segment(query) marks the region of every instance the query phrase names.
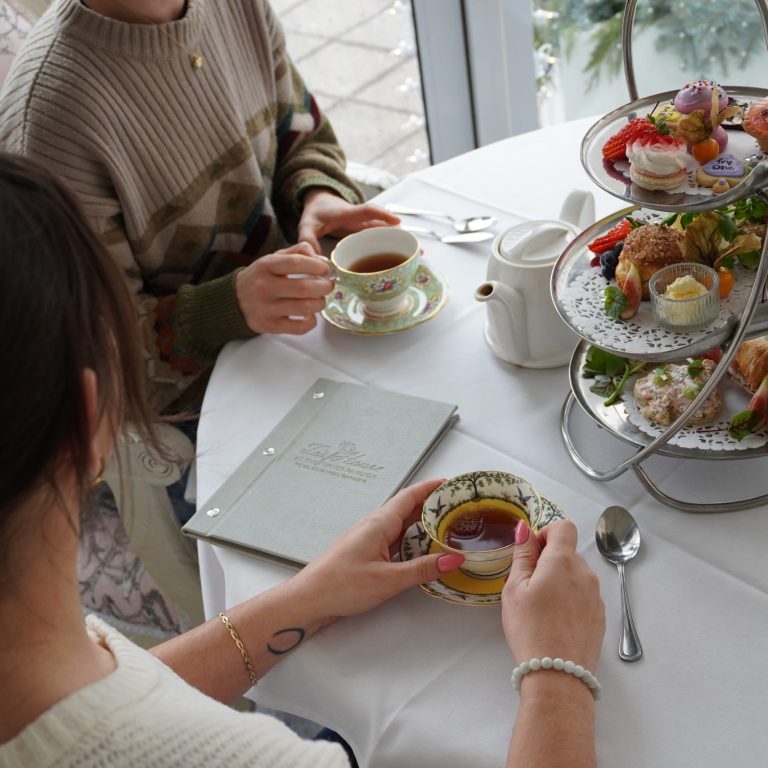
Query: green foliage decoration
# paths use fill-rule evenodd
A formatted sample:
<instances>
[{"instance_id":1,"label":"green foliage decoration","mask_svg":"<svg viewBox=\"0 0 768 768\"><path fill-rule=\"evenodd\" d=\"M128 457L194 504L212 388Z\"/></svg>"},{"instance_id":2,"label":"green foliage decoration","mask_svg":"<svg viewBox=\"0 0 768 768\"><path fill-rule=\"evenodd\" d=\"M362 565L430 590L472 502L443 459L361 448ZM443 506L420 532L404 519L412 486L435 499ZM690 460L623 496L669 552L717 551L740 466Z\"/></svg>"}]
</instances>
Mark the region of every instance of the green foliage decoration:
<instances>
[{"instance_id":1,"label":"green foliage decoration","mask_svg":"<svg viewBox=\"0 0 768 768\"><path fill-rule=\"evenodd\" d=\"M639 0L635 16L635 33L651 26L656 32L655 46L658 51L674 51L688 80L707 77L716 66L727 76L733 68L744 68L755 54L764 49L762 25L754 0ZM621 36L624 7L624 0L534 0L534 41L538 63L537 84L541 91L550 83L553 59L571 55L577 34L589 33L590 54L585 69L587 91L597 86L602 77L611 78L618 76L622 70Z\"/></svg>"}]
</instances>

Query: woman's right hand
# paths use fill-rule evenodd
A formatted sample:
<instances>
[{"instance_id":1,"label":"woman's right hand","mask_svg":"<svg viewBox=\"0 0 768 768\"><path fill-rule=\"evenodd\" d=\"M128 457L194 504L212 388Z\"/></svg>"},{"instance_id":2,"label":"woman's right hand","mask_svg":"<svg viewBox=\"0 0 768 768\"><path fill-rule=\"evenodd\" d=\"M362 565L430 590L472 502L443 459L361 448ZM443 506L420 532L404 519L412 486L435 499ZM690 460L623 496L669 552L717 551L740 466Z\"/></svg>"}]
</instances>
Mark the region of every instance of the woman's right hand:
<instances>
[{"instance_id":1,"label":"woman's right hand","mask_svg":"<svg viewBox=\"0 0 768 768\"><path fill-rule=\"evenodd\" d=\"M516 530L516 544L512 568L502 594L502 621L508 644L518 664L535 657L558 657L575 662L594 672L599 655L605 628L604 606L600 594L598 578L576 551L577 529L570 521L554 521L535 535L523 521Z\"/></svg>"},{"instance_id":2,"label":"woman's right hand","mask_svg":"<svg viewBox=\"0 0 768 768\"><path fill-rule=\"evenodd\" d=\"M235 292L240 309L249 328L255 333L271 333L304 334L317 325L317 314L325 307L325 297L333 288L333 282L327 277L330 271L329 260L319 256L307 242L301 242L292 246L261 257L237 273L235 283Z\"/></svg>"}]
</instances>

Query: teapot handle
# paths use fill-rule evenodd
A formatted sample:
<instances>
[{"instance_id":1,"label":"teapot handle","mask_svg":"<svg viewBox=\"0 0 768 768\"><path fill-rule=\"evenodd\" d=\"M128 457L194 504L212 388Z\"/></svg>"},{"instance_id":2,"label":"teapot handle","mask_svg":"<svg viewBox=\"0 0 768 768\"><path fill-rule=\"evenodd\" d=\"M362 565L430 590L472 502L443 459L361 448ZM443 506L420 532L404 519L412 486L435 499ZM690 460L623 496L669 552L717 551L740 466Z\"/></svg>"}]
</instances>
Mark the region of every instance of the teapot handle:
<instances>
[{"instance_id":1,"label":"teapot handle","mask_svg":"<svg viewBox=\"0 0 768 768\"><path fill-rule=\"evenodd\" d=\"M567 196L562 205L559 218L563 221L573 224L583 230L595 222L595 209L594 198L591 192L574 188Z\"/></svg>"},{"instance_id":2,"label":"teapot handle","mask_svg":"<svg viewBox=\"0 0 768 768\"><path fill-rule=\"evenodd\" d=\"M527 250L545 233L555 230L564 230L568 232L572 231L562 222L546 221L536 226L532 229L524 234L514 245L514 252L522 259ZM550 255L545 258L549 259Z\"/></svg>"}]
</instances>

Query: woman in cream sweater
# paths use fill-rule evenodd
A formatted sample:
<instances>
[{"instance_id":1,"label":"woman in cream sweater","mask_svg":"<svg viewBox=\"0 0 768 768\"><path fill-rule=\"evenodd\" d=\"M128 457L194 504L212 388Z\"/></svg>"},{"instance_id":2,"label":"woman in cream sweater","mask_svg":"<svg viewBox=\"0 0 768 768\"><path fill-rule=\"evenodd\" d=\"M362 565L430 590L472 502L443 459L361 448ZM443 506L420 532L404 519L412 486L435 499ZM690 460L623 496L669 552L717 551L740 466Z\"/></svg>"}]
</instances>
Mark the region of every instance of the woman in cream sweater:
<instances>
[{"instance_id":1,"label":"woman in cream sweater","mask_svg":"<svg viewBox=\"0 0 768 768\"><path fill-rule=\"evenodd\" d=\"M140 365L141 349L122 275L88 228L74 200L48 173L21 159L0 155L0 339L8 374L0 379L0 622L0 767L7 768L58 766L62 768L197 766L301 767L347 766L347 756L338 744L304 741L271 717L236 712L223 705L241 695L290 652L337 619L371 610L400 592L460 566L462 555L432 554L407 562L390 562L390 552L439 481L424 481L404 490L348 531L336 544L291 579L183 635L145 652L98 620L81 616L76 569L81 504L109 459L121 424L128 418L152 442L153 434ZM605 622L596 578L576 552L575 527L562 520L534 536L520 524L514 566L503 595L502 619L509 646L518 661L547 653L595 668ZM570 674L541 668L522 677L521 704L510 748L509 765L521 768L549 765L594 766L594 702L588 685ZM499 712L499 728L512 728L506 714Z\"/></svg>"}]
</instances>

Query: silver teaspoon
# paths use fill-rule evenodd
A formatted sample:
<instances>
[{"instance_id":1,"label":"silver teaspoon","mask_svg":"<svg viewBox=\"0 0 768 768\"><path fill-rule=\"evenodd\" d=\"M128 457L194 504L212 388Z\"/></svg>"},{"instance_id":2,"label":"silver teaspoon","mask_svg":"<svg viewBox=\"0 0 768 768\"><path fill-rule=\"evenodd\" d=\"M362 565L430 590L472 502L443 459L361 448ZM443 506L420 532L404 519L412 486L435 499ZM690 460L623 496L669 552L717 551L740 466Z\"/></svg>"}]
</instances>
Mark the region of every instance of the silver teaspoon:
<instances>
[{"instance_id":1,"label":"silver teaspoon","mask_svg":"<svg viewBox=\"0 0 768 768\"><path fill-rule=\"evenodd\" d=\"M477 232L493 226L498 220L492 216L476 216L464 218L455 217L448 214L419 209L393 204L386 204L385 207L388 211L397 215L404 215L421 216L445 219L451 222L457 232L462 233Z\"/></svg>"},{"instance_id":2,"label":"silver teaspoon","mask_svg":"<svg viewBox=\"0 0 768 768\"><path fill-rule=\"evenodd\" d=\"M622 621L619 648L619 656L623 661L638 661L643 655L642 649L632 617L627 590L624 568L624 564L636 556L640 546L640 531L635 519L624 507L612 506L604 510L597 522L595 534L597 548L606 559L616 565L619 572L621 585Z\"/></svg>"}]
</instances>

